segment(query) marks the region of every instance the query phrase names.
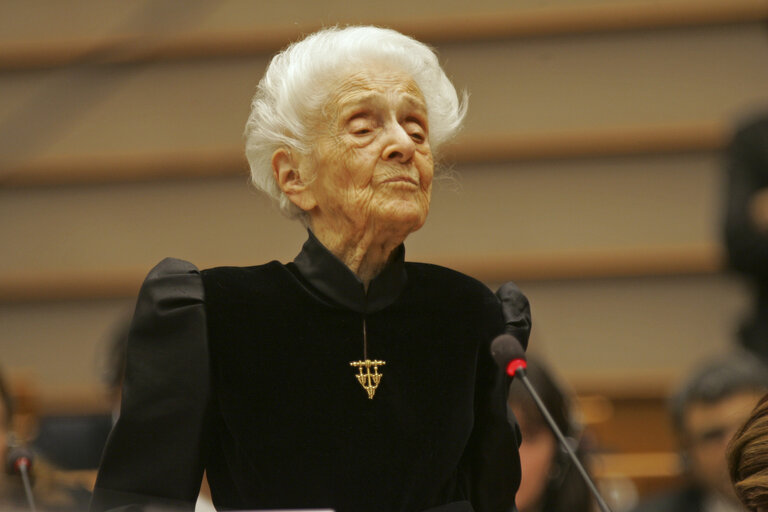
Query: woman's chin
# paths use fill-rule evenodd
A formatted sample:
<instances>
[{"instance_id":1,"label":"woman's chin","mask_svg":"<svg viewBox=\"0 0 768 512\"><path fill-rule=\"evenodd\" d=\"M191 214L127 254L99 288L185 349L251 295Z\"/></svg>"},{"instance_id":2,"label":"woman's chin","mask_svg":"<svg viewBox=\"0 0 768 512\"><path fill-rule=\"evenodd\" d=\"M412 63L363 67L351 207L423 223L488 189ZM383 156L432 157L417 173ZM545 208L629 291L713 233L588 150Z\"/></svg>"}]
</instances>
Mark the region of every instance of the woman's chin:
<instances>
[{"instance_id":1,"label":"woman's chin","mask_svg":"<svg viewBox=\"0 0 768 512\"><path fill-rule=\"evenodd\" d=\"M404 201L399 201L386 205L386 207L380 210L378 217L382 224L390 226L394 228L401 227L403 231L412 232L417 230L422 227L427 217L428 209L412 202Z\"/></svg>"}]
</instances>

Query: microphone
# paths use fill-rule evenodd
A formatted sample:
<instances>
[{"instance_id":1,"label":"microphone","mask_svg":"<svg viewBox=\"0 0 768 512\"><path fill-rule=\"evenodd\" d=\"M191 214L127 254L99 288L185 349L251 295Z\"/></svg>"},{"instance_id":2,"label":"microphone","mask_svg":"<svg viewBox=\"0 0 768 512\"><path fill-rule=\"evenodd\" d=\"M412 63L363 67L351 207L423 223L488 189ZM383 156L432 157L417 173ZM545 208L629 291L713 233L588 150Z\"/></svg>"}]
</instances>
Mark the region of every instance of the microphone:
<instances>
[{"instance_id":1,"label":"microphone","mask_svg":"<svg viewBox=\"0 0 768 512\"><path fill-rule=\"evenodd\" d=\"M31 469L33 457L30 451L18 446L11 446L6 456L6 472L11 475L20 474L21 468Z\"/></svg>"},{"instance_id":2,"label":"microphone","mask_svg":"<svg viewBox=\"0 0 768 512\"><path fill-rule=\"evenodd\" d=\"M527 364L523 347L519 340L511 334L503 334L498 336L492 341L490 350L492 356L496 362L510 377L514 378L517 372L521 369L527 368Z\"/></svg>"},{"instance_id":3,"label":"microphone","mask_svg":"<svg viewBox=\"0 0 768 512\"><path fill-rule=\"evenodd\" d=\"M530 394L545 419L561 445L567 453L595 498L602 512L611 512L611 510L599 492L594 483L575 454L528 378L526 372L527 364L523 347L519 340L510 334L502 334L494 339L491 345L491 354L498 365L512 378L519 377Z\"/></svg>"},{"instance_id":4,"label":"microphone","mask_svg":"<svg viewBox=\"0 0 768 512\"><path fill-rule=\"evenodd\" d=\"M11 443L6 456L5 467L7 473L11 475L20 475L23 481L26 497L32 512L36 512L36 508L32 491L29 473L31 469L33 460L32 452L21 446Z\"/></svg>"}]
</instances>

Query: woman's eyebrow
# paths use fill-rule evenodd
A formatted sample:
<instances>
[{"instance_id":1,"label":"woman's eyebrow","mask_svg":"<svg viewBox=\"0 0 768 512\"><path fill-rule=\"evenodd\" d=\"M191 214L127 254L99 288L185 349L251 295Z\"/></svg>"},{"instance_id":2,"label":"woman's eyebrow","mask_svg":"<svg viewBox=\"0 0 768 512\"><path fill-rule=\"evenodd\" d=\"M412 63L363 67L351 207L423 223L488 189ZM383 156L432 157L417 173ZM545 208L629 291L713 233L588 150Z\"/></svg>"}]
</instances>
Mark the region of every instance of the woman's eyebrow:
<instances>
[{"instance_id":1,"label":"woman's eyebrow","mask_svg":"<svg viewBox=\"0 0 768 512\"><path fill-rule=\"evenodd\" d=\"M343 99L338 102L340 112L345 112L352 109L358 109L364 106L374 104L380 101L380 94L373 91L369 91L356 94L352 97L347 99Z\"/></svg>"}]
</instances>

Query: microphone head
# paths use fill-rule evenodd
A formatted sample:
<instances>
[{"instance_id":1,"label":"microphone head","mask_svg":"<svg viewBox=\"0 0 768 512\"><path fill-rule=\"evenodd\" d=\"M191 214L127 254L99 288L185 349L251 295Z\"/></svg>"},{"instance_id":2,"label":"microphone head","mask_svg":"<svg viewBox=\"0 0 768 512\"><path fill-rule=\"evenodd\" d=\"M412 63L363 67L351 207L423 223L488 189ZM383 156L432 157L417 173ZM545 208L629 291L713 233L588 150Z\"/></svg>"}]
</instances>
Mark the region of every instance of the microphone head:
<instances>
[{"instance_id":1,"label":"microphone head","mask_svg":"<svg viewBox=\"0 0 768 512\"><path fill-rule=\"evenodd\" d=\"M502 368L506 369L511 361L519 359L525 360L525 352L521 343L518 339L511 335L505 333L496 337L491 344L491 354L498 365Z\"/></svg>"},{"instance_id":2,"label":"microphone head","mask_svg":"<svg viewBox=\"0 0 768 512\"><path fill-rule=\"evenodd\" d=\"M8 449L6 456L5 465L6 474L15 475L20 473L20 465L24 464L30 470L34 458L32 452L25 448L20 446L13 446Z\"/></svg>"}]
</instances>

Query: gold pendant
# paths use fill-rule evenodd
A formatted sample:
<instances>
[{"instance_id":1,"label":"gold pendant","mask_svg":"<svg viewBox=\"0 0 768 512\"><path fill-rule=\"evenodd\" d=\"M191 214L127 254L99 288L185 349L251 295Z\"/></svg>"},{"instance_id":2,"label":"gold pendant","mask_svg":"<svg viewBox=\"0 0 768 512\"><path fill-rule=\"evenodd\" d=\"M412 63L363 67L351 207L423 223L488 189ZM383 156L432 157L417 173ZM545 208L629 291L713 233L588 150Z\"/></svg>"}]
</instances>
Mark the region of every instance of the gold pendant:
<instances>
[{"instance_id":1,"label":"gold pendant","mask_svg":"<svg viewBox=\"0 0 768 512\"><path fill-rule=\"evenodd\" d=\"M358 373L355 375L358 381L366 391L369 399L373 399L374 395L383 375L378 372L378 367L386 365L386 362L381 360L372 360L366 359L363 361L350 362L350 366L358 368ZM371 367L373 367L373 372L371 372Z\"/></svg>"}]
</instances>

